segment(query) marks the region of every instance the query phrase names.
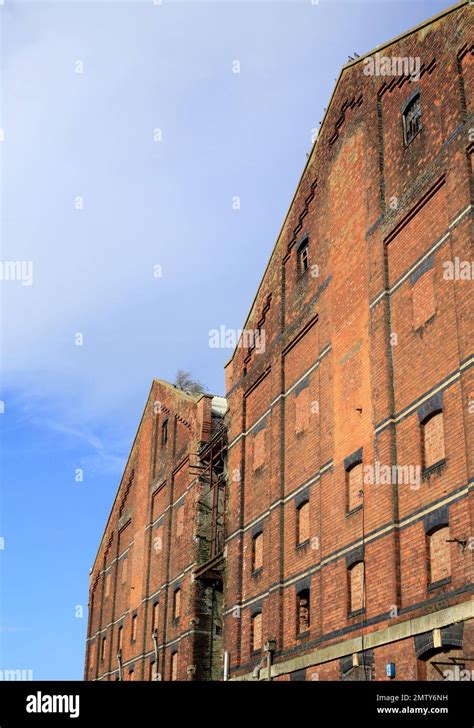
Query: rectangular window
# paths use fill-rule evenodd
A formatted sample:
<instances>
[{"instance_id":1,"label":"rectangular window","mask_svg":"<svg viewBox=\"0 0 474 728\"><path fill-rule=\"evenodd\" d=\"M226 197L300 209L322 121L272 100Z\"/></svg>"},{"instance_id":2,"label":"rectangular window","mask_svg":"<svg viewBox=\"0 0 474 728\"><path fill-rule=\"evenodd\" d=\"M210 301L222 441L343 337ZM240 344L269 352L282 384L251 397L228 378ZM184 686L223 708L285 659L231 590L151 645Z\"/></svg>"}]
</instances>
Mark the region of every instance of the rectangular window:
<instances>
[{"instance_id":1,"label":"rectangular window","mask_svg":"<svg viewBox=\"0 0 474 728\"><path fill-rule=\"evenodd\" d=\"M184 505L183 505L178 508L177 513L177 526L176 533L177 537L179 537L183 534L184 528L185 513L185 509Z\"/></svg>"},{"instance_id":2,"label":"rectangular window","mask_svg":"<svg viewBox=\"0 0 474 728\"><path fill-rule=\"evenodd\" d=\"M444 461L445 457L443 411L439 411L426 418L422 424L423 452L423 465L425 470Z\"/></svg>"},{"instance_id":3,"label":"rectangular window","mask_svg":"<svg viewBox=\"0 0 474 728\"><path fill-rule=\"evenodd\" d=\"M159 602L155 602L153 606L152 626L152 630L158 629L159 609Z\"/></svg>"},{"instance_id":4,"label":"rectangular window","mask_svg":"<svg viewBox=\"0 0 474 728\"><path fill-rule=\"evenodd\" d=\"M136 641L137 635L138 615L134 614L132 618L131 641Z\"/></svg>"},{"instance_id":5,"label":"rectangular window","mask_svg":"<svg viewBox=\"0 0 474 728\"><path fill-rule=\"evenodd\" d=\"M253 541L253 560L252 569L254 572L262 568L263 564L263 533L261 532L254 536Z\"/></svg>"},{"instance_id":6,"label":"rectangular window","mask_svg":"<svg viewBox=\"0 0 474 728\"><path fill-rule=\"evenodd\" d=\"M172 681L176 681L178 676L178 654L179 653L175 652L171 654L171 679Z\"/></svg>"},{"instance_id":7,"label":"rectangular window","mask_svg":"<svg viewBox=\"0 0 474 728\"><path fill-rule=\"evenodd\" d=\"M101 647L101 661L104 661L106 652L106 637L104 637L102 638Z\"/></svg>"},{"instance_id":8,"label":"rectangular window","mask_svg":"<svg viewBox=\"0 0 474 728\"><path fill-rule=\"evenodd\" d=\"M252 615L251 622L251 639L252 651L256 651L261 649L262 645L262 614L263 613L259 612Z\"/></svg>"},{"instance_id":9,"label":"rectangular window","mask_svg":"<svg viewBox=\"0 0 474 728\"><path fill-rule=\"evenodd\" d=\"M165 420L162 425L161 442L162 446L166 445L166 444L168 440L168 420Z\"/></svg>"},{"instance_id":10,"label":"rectangular window","mask_svg":"<svg viewBox=\"0 0 474 728\"><path fill-rule=\"evenodd\" d=\"M421 102L419 93L417 93L410 101L405 108L403 115L403 119L404 141L406 146L417 136L422 127L421 118Z\"/></svg>"},{"instance_id":11,"label":"rectangular window","mask_svg":"<svg viewBox=\"0 0 474 728\"><path fill-rule=\"evenodd\" d=\"M365 603L364 567L364 561L359 561L350 567L349 571L350 607L350 612L357 612L365 608Z\"/></svg>"},{"instance_id":12,"label":"rectangular window","mask_svg":"<svg viewBox=\"0 0 474 728\"><path fill-rule=\"evenodd\" d=\"M350 512L357 508L363 504L363 464L360 462L354 465L348 470L346 472L347 507L347 511Z\"/></svg>"},{"instance_id":13,"label":"rectangular window","mask_svg":"<svg viewBox=\"0 0 474 728\"><path fill-rule=\"evenodd\" d=\"M106 576L105 581L105 596L107 599L110 595L111 587L111 575L109 572Z\"/></svg>"},{"instance_id":14,"label":"rectangular window","mask_svg":"<svg viewBox=\"0 0 474 728\"><path fill-rule=\"evenodd\" d=\"M303 634L309 631L310 627L310 589L302 589L297 595L297 634Z\"/></svg>"},{"instance_id":15,"label":"rectangular window","mask_svg":"<svg viewBox=\"0 0 474 728\"><path fill-rule=\"evenodd\" d=\"M433 531L428 535L429 555L429 583L431 584L446 579L451 576L450 551L450 537L449 526L444 526Z\"/></svg>"},{"instance_id":16,"label":"rectangular window","mask_svg":"<svg viewBox=\"0 0 474 728\"><path fill-rule=\"evenodd\" d=\"M309 259L308 242L306 238L300 245L297 251L297 271L299 275L303 274L304 272L308 270L309 264Z\"/></svg>"},{"instance_id":17,"label":"rectangular window","mask_svg":"<svg viewBox=\"0 0 474 728\"><path fill-rule=\"evenodd\" d=\"M180 589L176 589L173 596L173 619L177 619L180 617L181 603L181 591Z\"/></svg>"},{"instance_id":18,"label":"rectangular window","mask_svg":"<svg viewBox=\"0 0 474 728\"><path fill-rule=\"evenodd\" d=\"M123 645L123 626L119 626L118 631L118 649L121 650Z\"/></svg>"},{"instance_id":19,"label":"rectangular window","mask_svg":"<svg viewBox=\"0 0 474 728\"><path fill-rule=\"evenodd\" d=\"M300 545L308 541L310 537L310 530L309 507L309 501L306 501L297 507L297 545Z\"/></svg>"}]
</instances>

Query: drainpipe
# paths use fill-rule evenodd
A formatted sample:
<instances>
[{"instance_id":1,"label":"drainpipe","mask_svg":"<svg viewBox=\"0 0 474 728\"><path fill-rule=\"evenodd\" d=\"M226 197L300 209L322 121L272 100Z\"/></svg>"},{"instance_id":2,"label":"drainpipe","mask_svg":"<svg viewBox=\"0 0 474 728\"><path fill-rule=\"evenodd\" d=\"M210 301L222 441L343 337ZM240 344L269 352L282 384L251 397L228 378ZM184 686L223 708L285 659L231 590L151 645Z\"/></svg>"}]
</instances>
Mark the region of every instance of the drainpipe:
<instances>
[{"instance_id":1,"label":"drainpipe","mask_svg":"<svg viewBox=\"0 0 474 728\"><path fill-rule=\"evenodd\" d=\"M223 680L228 682L229 678L230 655L228 651L224 651L224 655L223 676Z\"/></svg>"},{"instance_id":2,"label":"drainpipe","mask_svg":"<svg viewBox=\"0 0 474 728\"><path fill-rule=\"evenodd\" d=\"M123 680L122 679L122 651L123 650L119 649L117 655L117 659L119 671L119 681Z\"/></svg>"},{"instance_id":3,"label":"drainpipe","mask_svg":"<svg viewBox=\"0 0 474 728\"><path fill-rule=\"evenodd\" d=\"M261 670L264 666L267 660L266 656L264 655L254 669L253 668L252 675L253 679L258 680L259 680L260 672Z\"/></svg>"}]
</instances>

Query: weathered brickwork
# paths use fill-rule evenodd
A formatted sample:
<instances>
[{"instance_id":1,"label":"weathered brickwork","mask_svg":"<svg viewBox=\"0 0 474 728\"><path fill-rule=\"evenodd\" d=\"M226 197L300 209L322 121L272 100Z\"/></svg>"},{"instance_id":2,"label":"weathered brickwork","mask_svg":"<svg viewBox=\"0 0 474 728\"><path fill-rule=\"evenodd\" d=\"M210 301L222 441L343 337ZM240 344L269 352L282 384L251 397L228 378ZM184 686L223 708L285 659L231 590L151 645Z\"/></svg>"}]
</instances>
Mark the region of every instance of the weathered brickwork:
<instances>
[{"instance_id":1,"label":"weathered brickwork","mask_svg":"<svg viewBox=\"0 0 474 728\"><path fill-rule=\"evenodd\" d=\"M221 673L221 626L222 578L218 571L222 551L223 505L218 499L213 533L209 516L213 511L214 490L211 486L216 482L217 457L214 463L214 481L210 481L205 454L216 440L224 448L223 423L225 400L208 395L192 396L164 382L154 380L133 446L90 577L89 617L85 677L93 680L218 679ZM213 552L215 571L210 577L204 568L211 558L210 548L216 533L222 537ZM219 509L222 522L219 530Z\"/></svg>"},{"instance_id":2,"label":"weathered brickwork","mask_svg":"<svg viewBox=\"0 0 474 728\"><path fill-rule=\"evenodd\" d=\"M385 59L419 59L418 73L372 74L368 61L376 52L344 66L244 328L263 331L265 346L237 347L226 367L227 398L192 397L163 382L155 380L91 574L85 679L162 679L387 680L387 665L395 665L395 680L460 679L454 668L474 670L474 603L472 593L474 558L474 379L472 278L455 274L472 256L474 113L473 7L465 1L376 50Z\"/></svg>"},{"instance_id":3,"label":"weathered brickwork","mask_svg":"<svg viewBox=\"0 0 474 728\"><path fill-rule=\"evenodd\" d=\"M224 605L224 649L230 653L231 678L267 679L265 645L271 652L273 679L386 679L386 663L395 662L397 679L436 678L436 655L472 657L473 607L471 592L473 569L473 411L472 280L459 280L447 273L451 261L472 259L473 7L464 2L377 50L382 56L420 59L419 77L368 74L364 57L347 65L342 72L244 328L257 328L265 302L265 352L237 348L226 368L227 396L230 416ZM253 529L258 525L263 535L262 567L255 574L250 563ZM262 616L262 650L252 650L252 621L255 610ZM301 503L307 503L308 524L301 525Z\"/></svg>"}]
</instances>

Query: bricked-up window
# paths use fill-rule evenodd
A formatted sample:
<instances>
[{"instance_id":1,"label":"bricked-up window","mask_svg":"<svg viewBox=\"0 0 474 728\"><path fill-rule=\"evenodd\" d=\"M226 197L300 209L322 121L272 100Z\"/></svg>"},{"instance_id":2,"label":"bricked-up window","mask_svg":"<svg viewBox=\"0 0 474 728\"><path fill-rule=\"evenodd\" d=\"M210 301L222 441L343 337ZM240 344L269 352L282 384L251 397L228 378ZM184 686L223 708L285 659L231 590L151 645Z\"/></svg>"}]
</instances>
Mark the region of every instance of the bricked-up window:
<instances>
[{"instance_id":1,"label":"bricked-up window","mask_svg":"<svg viewBox=\"0 0 474 728\"><path fill-rule=\"evenodd\" d=\"M295 399L295 433L298 435L304 432L308 428L310 412L309 389L307 386L306 388L299 392Z\"/></svg>"},{"instance_id":2,"label":"bricked-up window","mask_svg":"<svg viewBox=\"0 0 474 728\"><path fill-rule=\"evenodd\" d=\"M177 537L179 537L183 534L184 528L185 513L185 509L184 505L183 505L178 508L177 513L177 522L176 533Z\"/></svg>"},{"instance_id":3,"label":"bricked-up window","mask_svg":"<svg viewBox=\"0 0 474 728\"><path fill-rule=\"evenodd\" d=\"M155 602L153 606L152 621L152 630L154 630L158 628L159 613L159 602Z\"/></svg>"},{"instance_id":4,"label":"bricked-up window","mask_svg":"<svg viewBox=\"0 0 474 728\"><path fill-rule=\"evenodd\" d=\"M365 608L364 563L362 560L352 565L349 570L349 608L350 612L356 612Z\"/></svg>"},{"instance_id":5,"label":"bricked-up window","mask_svg":"<svg viewBox=\"0 0 474 728\"><path fill-rule=\"evenodd\" d=\"M309 240L305 239L298 248L297 253L297 271L298 275L300 275L307 271L309 266L309 256L308 241Z\"/></svg>"},{"instance_id":6,"label":"bricked-up window","mask_svg":"<svg viewBox=\"0 0 474 728\"><path fill-rule=\"evenodd\" d=\"M421 276L413 285L411 290L412 296L412 305L413 327L415 331L421 328L435 315L436 311L434 291L434 285L433 270L430 270Z\"/></svg>"},{"instance_id":7,"label":"bricked-up window","mask_svg":"<svg viewBox=\"0 0 474 728\"><path fill-rule=\"evenodd\" d=\"M347 503L347 511L349 512L362 505L363 503L363 464L361 462L355 464L346 471Z\"/></svg>"},{"instance_id":8,"label":"bricked-up window","mask_svg":"<svg viewBox=\"0 0 474 728\"><path fill-rule=\"evenodd\" d=\"M260 532L253 537L252 550L252 571L256 571L262 568L263 564L263 532Z\"/></svg>"},{"instance_id":9,"label":"bricked-up window","mask_svg":"<svg viewBox=\"0 0 474 728\"><path fill-rule=\"evenodd\" d=\"M95 663L96 653L96 642L92 643L92 644L90 648L89 661L89 666L91 672Z\"/></svg>"},{"instance_id":10,"label":"bricked-up window","mask_svg":"<svg viewBox=\"0 0 474 728\"><path fill-rule=\"evenodd\" d=\"M445 525L432 531L427 535L429 552L429 580L430 584L434 583L447 578L451 576L450 549L449 538L450 540L449 526Z\"/></svg>"},{"instance_id":11,"label":"bricked-up window","mask_svg":"<svg viewBox=\"0 0 474 728\"><path fill-rule=\"evenodd\" d=\"M105 581L105 596L107 599L110 595L111 587L111 575L109 572L106 576Z\"/></svg>"},{"instance_id":12,"label":"bricked-up window","mask_svg":"<svg viewBox=\"0 0 474 728\"><path fill-rule=\"evenodd\" d=\"M162 426L161 435L161 442L162 446L166 445L166 444L168 440L168 421L167 419L163 422Z\"/></svg>"},{"instance_id":13,"label":"bricked-up window","mask_svg":"<svg viewBox=\"0 0 474 728\"><path fill-rule=\"evenodd\" d=\"M423 421L422 426L423 460L424 470L444 461L445 457L444 429L443 416L442 411L438 411Z\"/></svg>"},{"instance_id":14,"label":"bricked-up window","mask_svg":"<svg viewBox=\"0 0 474 728\"><path fill-rule=\"evenodd\" d=\"M159 439L158 441L159 433L159 419L158 415L155 415L153 430L153 451L152 474L152 478L156 477L158 459Z\"/></svg>"},{"instance_id":15,"label":"bricked-up window","mask_svg":"<svg viewBox=\"0 0 474 728\"><path fill-rule=\"evenodd\" d=\"M305 588L297 593L297 632L299 635L308 632L310 628L310 592L309 588Z\"/></svg>"},{"instance_id":16,"label":"bricked-up window","mask_svg":"<svg viewBox=\"0 0 474 728\"><path fill-rule=\"evenodd\" d=\"M257 612L252 615L251 620L251 645L252 651L256 651L261 649L262 645L262 612Z\"/></svg>"},{"instance_id":17,"label":"bricked-up window","mask_svg":"<svg viewBox=\"0 0 474 728\"><path fill-rule=\"evenodd\" d=\"M132 618L131 637L131 641L136 641L137 637L138 616L136 613Z\"/></svg>"},{"instance_id":18,"label":"bricked-up window","mask_svg":"<svg viewBox=\"0 0 474 728\"><path fill-rule=\"evenodd\" d=\"M177 619L180 617L181 607L181 589L177 588L174 592L173 597L173 619Z\"/></svg>"},{"instance_id":19,"label":"bricked-up window","mask_svg":"<svg viewBox=\"0 0 474 728\"><path fill-rule=\"evenodd\" d=\"M178 652L173 652L171 656L171 679L172 681L176 681L178 676Z\"/></svg>"},{"instance_id":20,"label":"bricked-up window","mask_svg":"<svg viewBox=\"0 0 474 728\"><path fill-rule=\"evenodd\" d=\"M299 505L296 512L297 514L297 546L307 542L310 537L310 529L309 506L309 501L305 501Z\"/></svg>"},{"instance_id":21,"label":"bricked-up window","mask_svg":"<svg viewBox=\"0 0 474 728\"><path fill-rule=\"evenodd\" d=\"M126 583L128 574L128 558L123 558L122 561L121 574L121 578L122 584Z\"/></svg>"},{"instance_id":22,"label":"bricked-up window","mask_svg":"<svg viewBox=\"0 0 474 728\"><path fill-rule=\"evenodd\" d=\"M118 630L118 634L117 645L118 650L121 650L123 645L123 626L119 626Z\"/></svg>"},{"instance_id":23,"label":"bricked-up window","mask_svg":"<svg viewBox=\"0 0 474 728\"><path fill-rule=\"evenodd\" d=\"M257 470L263 466L265 458L265 430L261 430L254 436L253 445L253 469Z\"/></svg>"},{"instance_id":24,"label":"bricked-up window","mask_svg":"<svg viewBox=\"0 0 474 728\"><path fill-rule=\"evenodd\" d=\"M418 92L410 101L405 108L403 115L403 120L404 140L406 147L415 138L422 128L421 113L421 100Z\"/></svg>"},{"instance_id":25,"label":"bricked-up window","mask_svg":"<svg viewBox=\"0 0 474 728\"><path fill-rule=\"evenodd\" d=\"M101 647L101 661L104 661L106 652L106 637L104 637L102 638Z\"/></svg>"}]
</instances>

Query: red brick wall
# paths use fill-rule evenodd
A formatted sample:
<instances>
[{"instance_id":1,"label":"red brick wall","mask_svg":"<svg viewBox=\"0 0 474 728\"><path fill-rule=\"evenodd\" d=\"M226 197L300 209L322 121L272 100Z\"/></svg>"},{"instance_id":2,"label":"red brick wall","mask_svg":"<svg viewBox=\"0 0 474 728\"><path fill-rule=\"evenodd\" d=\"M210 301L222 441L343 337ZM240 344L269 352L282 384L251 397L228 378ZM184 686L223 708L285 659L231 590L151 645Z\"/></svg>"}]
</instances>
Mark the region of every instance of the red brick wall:
<instances>
[{"instance_id":1,"label":"red brick wall","mask_svg":"<svg viewBox=\"0 0 474 728\"><path fill-rule=\"evenodd\" d=\"M362 61L350 65L342 74L245 325L254 327L271 292L271 306L263 327L267 335L266 352L257 355L237 348L226 372L230 430L224 641L235 674L249 674L259 659L250 649L251 610L261 604L263 639L277 640L276 663L361 634L361 630L376 630L465 601L473 552L450 543L451 581L430 590L425 519L437 508L447 508L451 538L465 539L472 531L473 507L467 486L474 470L472 414L467 403L474 392L468 285L443 275L447 261L472 259L469 213L472 142L469 138L473 67L468 27L470 7L465 6L379 50L391 56L419 56L422 70L419 81L364 75ZM444 422L444 465L436 471L424 473L422 406L439 394ZM365 565L365 612L351 617L347 556L360 548ZM402 108L416 89L421 93L422 130L407 147L403 139ZM305 577L311 590L311 622L308 637L296 638L297 584ZM397 659L401 673L416 679L417 665L411 639L382 649L379 653ZM257 577L251 575L252 530L259 521L264 524L263 568ZM254 437L251 426L264 416L265 461L259 474L252 468ZM297 548L297 507L303 494L309 501L309 544ZM309 269L298 274L296 249L307 234ZM338 661L313 669L323 679L340 679ZM428 448L440 453L440 427L431 424ZM362 448L362 465L353 472L345 460ZM354 582L354 604L360 604L361 582ZM376 679L386 679L377 654L375 669ZM355 494L363 487L362 509ZM388 478L381 476L380 465L388 468Z\"/></svg>"}]
</instances>

